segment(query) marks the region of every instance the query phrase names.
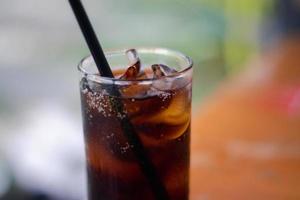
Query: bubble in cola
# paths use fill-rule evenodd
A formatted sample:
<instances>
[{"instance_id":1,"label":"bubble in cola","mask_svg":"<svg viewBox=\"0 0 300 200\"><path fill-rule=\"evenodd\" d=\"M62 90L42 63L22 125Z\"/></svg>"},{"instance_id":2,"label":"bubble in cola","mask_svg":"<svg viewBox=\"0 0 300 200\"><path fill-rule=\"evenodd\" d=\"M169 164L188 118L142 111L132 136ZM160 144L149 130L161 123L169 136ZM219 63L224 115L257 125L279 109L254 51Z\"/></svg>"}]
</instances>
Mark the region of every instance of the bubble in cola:
<instances>
[{"instance_id":1,"label":"bubble in cola","mask_svg":"<svg viewBox=\"0 0 300 200\"><path fill-rule=\"evenodd\" d=\"M88 81L84 78L81 81L81 96L84 132L86 147L87 166L88 178L88 190L89 200L153 200L155 199L150 186L145 176L139 167L137 159L132 150L132 145L127 141L120 124L120 118L125 117L112 108L111 99L117 98L124 104L124 112L130 120L133 125L135 130L145 147L150 159L154 165L159 176L166 188L171 200L188 200L190 127L191 91L191 80L182 81L176 82L176 78L168 78L164 80L167 76L178 72L165 65L159 64L154 64L144 67L135 50L128 50L127 55L129 62L129 66L126 70L115 72L115 75L120 77L121 80L140 80L141 77L151 77L153 80L151 85L145 85L138 81L123 87L119 87L121 96L117 97L112 95L99 83Z\"/></svg>"}]
</instances>

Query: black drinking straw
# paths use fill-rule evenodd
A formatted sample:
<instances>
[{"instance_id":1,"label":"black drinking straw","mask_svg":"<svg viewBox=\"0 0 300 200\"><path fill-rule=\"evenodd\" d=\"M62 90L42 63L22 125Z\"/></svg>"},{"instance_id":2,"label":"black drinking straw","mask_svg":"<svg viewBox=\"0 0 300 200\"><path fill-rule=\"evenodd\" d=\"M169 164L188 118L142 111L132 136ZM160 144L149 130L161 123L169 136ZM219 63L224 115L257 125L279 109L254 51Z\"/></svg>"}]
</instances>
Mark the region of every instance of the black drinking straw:
<instances>
[{"instance_id":1,"label":"black drinking straw","mask_svg":"<svg viewBox=\"0 0 300 200\"><path fill-rule=\"evenodd\" d=\"M169 199L167 191L164 185L156 171L155 167L149 158L145 149L140 139L136 133L133 126L128 117L124 111L123 105L121 101L113 99L112 104L113 108L118 112L124 117L120 119L121 124L124 134L127 138L132 147L134 153L137 158L138 163L142 171L146 177L157 200L167 200ZM94 59L99 72L101 76L113 78L113 74L105 57L105 55L94 31L80 0L68 0L72 8L88 46ZM117 96L122 96L116 87L112 88L112 93Z\"/></svg>"}]
</instances>

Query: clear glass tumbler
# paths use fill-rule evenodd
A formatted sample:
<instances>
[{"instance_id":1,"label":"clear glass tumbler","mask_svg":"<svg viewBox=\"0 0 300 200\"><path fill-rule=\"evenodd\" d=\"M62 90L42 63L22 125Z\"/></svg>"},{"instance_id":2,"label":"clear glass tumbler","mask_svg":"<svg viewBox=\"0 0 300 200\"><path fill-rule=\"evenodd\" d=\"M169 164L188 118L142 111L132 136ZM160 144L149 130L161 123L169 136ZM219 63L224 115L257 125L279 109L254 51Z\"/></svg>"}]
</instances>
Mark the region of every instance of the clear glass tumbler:
<instances>
[{"instance_id":1,"label":"clear glass tumbler","mask_svg":"<svg viewBox=\"0 0 300 200\"><path fill-rule=\"evenodd\" d=\"M79 65L80 77L80 87L85 145L87 163L88 185L88 200L114 200L118 199L127 200L147 200L158 199L187 200L189 195L190 132L192 85L192 62L190 58L176 51L160 48L137 48L136 51L140 58L142 75L137 79L124 79L101 77L98 72L92 57L84 58ZM127 50L119 50L106 53L106 57L116 77L120 77L128 68ZM151 65L158 64L170 67L165 69L166 73L162 76L153 76Z\"/></svg>"}]
</instances>

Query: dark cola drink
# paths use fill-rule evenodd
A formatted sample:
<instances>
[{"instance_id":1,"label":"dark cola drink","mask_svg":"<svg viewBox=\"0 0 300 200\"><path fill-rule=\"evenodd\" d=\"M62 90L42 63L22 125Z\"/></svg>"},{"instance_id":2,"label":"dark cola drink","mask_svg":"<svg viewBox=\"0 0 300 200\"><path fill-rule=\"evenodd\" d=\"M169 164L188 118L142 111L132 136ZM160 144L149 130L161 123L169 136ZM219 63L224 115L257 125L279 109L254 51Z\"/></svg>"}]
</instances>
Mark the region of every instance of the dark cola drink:
<instances>
[{"instance_id":1,"label":"dark cola drink","mask_svg":"<svg viewBox=\"0 0 300 200\"><path fill-rule=\"evenodd\" d=\"M124 129L121 124L122 119L127 118L132 125L146 152L149 159L152 163L158 176L166 190L170 200L183 200L188 199L189 190L190 132L191 92L191 68L182 72L174 70L162 64L146 64L142 68L139 59L129 67L115 69L114 74L116 78L112 80L97 78L86 73L82 77L80 83L84 133L86 151L88 184L88 200L152 200L156 198L145 174L141 169L138 158L133 149L135 144L130 142L124 133ZM122 104L122 113L113 104L117 102Z\"/></svg>"}]
</instances>

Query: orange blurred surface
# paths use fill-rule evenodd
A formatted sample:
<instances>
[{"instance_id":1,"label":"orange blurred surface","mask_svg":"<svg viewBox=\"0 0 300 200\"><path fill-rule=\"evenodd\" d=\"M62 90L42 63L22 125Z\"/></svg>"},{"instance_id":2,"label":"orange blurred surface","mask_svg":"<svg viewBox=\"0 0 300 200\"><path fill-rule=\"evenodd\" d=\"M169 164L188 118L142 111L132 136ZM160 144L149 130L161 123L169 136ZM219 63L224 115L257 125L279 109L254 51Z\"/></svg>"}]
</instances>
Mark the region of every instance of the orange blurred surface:
<instances>
[{"instance_id":1,"label":"orange blurred surface","mask_svg":"<svg viewBox=\"0 0 300 200\"><path fill-rule=\"evenodd\" d=\"M293 36L275 45L268 51L249 65L248 70L237 78L226 83L203 103L198 111L193 117L192 138L191 193L191 200L228 199L270 199L274 200L300 199L300 36Z\"/></svg>"}]
</instances>

